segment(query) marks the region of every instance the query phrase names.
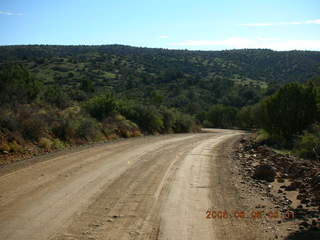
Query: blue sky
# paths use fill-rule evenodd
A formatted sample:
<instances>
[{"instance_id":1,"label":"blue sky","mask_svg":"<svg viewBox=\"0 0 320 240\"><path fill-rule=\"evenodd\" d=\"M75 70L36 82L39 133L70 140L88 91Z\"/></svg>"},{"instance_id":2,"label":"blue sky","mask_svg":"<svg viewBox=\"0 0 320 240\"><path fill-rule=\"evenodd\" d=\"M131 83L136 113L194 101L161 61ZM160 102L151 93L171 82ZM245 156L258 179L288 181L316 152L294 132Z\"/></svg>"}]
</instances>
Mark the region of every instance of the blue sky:
<instances>
[{"instance_id":1,"label":"blue sky","mask_svg":"<svg viewBox=\"0 0 320 240\"><path fill-rule=\"evenodd\" d=\"M53 0L0 0L0 45L27 44L93 45L100 44L122 44L136 46L176 49L190 49L211 50L249 48L270 48L276 50L290 50L294 49L313 50L320 50L320 0Z\"/></svg>"}]
</instances>

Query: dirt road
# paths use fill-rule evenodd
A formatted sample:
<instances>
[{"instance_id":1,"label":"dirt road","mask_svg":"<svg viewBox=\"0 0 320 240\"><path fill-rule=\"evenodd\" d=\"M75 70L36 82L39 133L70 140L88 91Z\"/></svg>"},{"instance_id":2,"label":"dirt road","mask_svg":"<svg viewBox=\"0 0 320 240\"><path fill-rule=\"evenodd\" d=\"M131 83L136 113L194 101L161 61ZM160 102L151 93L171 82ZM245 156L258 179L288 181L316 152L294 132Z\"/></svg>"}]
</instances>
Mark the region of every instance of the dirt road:
<instances>
[{"instance_id":1,"label":"dirt road","mask_svg":"<svg viewBox=\"0 0 320 240\"><path fill-rule=\"evenodd\" d=\"M181 134L131 139L114 143L101 145L52 158L0 175L0 239L20 240L67 239L170 239L174 240L183 239L257 239L258 228L254 223L243 221L234 222L230 220L212 221L206 219L206 210L213 207L217 209L236 208L242 207L238 197L238 191L231 181L230 159L225 155L230 151L231 145L241 133L237 131L217 130L210 133L192 134Z\"/></svg>"}]
</instances>

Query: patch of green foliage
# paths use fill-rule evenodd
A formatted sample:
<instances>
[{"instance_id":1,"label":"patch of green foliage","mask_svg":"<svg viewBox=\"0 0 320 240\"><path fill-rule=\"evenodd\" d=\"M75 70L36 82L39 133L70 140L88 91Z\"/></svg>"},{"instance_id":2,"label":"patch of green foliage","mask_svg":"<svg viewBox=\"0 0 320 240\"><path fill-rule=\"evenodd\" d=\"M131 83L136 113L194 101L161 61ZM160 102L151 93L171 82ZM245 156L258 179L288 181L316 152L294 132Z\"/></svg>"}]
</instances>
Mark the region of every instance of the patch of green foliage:
<instances>
[{"instance_id":1,"label":"patch of green foliage","mask_svg":"<svg viewBox=\"0 0 320 240\"><path fill-rule=\"evenodd\" d=\"M258 143L270 145L282 149L286 149L293 152L302 157L315 159L319 159L320 149L320 129L319 125L320 115L319 109L320 103L320 83L319 79L314 79L304 84L290 83L282 86L277 92L270 96L265 98L255 105L242 108L238 114L239 125L248 128L261 128L256 139Z\"/></svg>"},{"instance_id":2,"label":"patch of green foliage","mask_svg":"<svg viewBox=\"0 0 320 240\"><path fill-rule=\"evenodd\" d=\"M294 83L290 83L280 88L280 90L275 94L263 100L261 104L262 111L261 122L261 127L273 135L280 136L284 138L288 142L294 136L300 133L316 120L317 114L317 105L313 89L308 86L304 86Z\"/></svg>"},{"instance_id":3,"label":"patch of green foliage","mask_svg":"<svg viewBox=\"0 0 320 240\"><path fill-rule=\"evenodd\" d=\"M0 66L0 101L1 105L6 104L13 105L19 103L17 102L29 103L35 99L40 92L41 84L38 80L31 75L29 73L22 65L16 65L4 64Z\"/></svg>"},{"instance_id":4,"label":"patch of green foliage","mask_svg":"<svg viewBox=\"0 0 320 240\"><path fill-rule=\"evenodd\" d=\"M149 134L196 131L198 128L193 117L182 113L175 109L164 106L159 92L152 92L146 104L137 100L133 101L116 94L111 90L102 90L98 92L89 91L91 84L84 86L87 90L83 98L78 95L80 90L71 91L70 89L57 85L33 84L38 82L24 67L12 65L9 69L0 69L1 84L5 85L5 89L10 93L17 91L11 99L6 91L1 97L0 120L0 152L20 152L27 143L33 143L46 150L62 149L69 145L125 137L141 136L141 132ZM72 99L77 94L80 100ZM13 80L9 82L11 76Z\"/></svg>"},{"instance_id":5,"label":"patch of green foliage","mask_svg":"<svg viewBox=\"0 0 320 240\"><path fill-rule=\"evenodd\" d=\"M220 104L216 105L213 105L209 110L207 113L207 120L209 124L207 127L222 128L231 128L235 126L237 121L237 111L238 111L235 107L227 106Z\"/></svg>"},{"instance_id":6,"label":"patch of green foliage","mask_svg":"<svg viewBox=\"0 0 320 240\"><path fill-rule=\"evenodd\" d=\"M55 85L67 92L73 92L70 96L72 100L86 100L106 88L112 89L118 94L132 98L147 101L160 101L164 106L177 108L183 112L196 115L208 110L211 105L221 104L240 108L244 106L256 104L262 97L273 93L280 83L295 81L301 82L314 76L320 75L318 64L320 60L320 52L303 51L277 52L265 49L255 50L251 49L220 51L193 51L139 48L117 45L87 46L57 46L32 45L28 46L6 46L0 47L0 64L18 62L46 85ZM153 91L158 94L152 96Z\"/></svg>"},{"instance_id":7,"label":"patch of green foliage","mask_svg":"<svg viewBox=\"0 0 320 240\"><path fill-rule=\"evenodd\" d=\"M257 132L257 136L255 140L257 143L262 144L269 144L270 142L271 137L269 133L263 129L262 129Z\"/></svg>"},{"instance_id":8,"label":"patch of green foliage","mask_svg":"<svg viewBox=\"0 0 320 240\"><path fill-rule=\"evenodd\" d=\"M307 158L316 159L320 160L320 126L319 124L315 124L307 130L298 138L296 143L295 150L296 154L300 156L301 157Z\"/></svg>"},{"instance_id":9,"label":"patch of green foliage","mask_svg":"<svg viewBox=\"0 0 320 240\"><path fill-rule=\"evenodd\" d=\"M119 110L119 102L115 97L113 93L108 91L100 95L95 96L90 99L83 104L84 108L94 117L100 120L101 120L109 116L114 113L118 112Z\"/></svg>"}]
</instances>

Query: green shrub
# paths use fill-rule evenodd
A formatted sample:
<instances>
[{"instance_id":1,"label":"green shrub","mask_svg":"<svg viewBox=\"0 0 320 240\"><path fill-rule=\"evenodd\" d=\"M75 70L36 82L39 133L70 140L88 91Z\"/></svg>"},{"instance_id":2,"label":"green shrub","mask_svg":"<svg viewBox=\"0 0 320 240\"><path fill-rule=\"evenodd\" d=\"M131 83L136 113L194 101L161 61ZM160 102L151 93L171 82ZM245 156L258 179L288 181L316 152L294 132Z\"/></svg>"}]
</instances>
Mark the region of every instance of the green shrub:
<instances>
[{"instance_id":1,"label":"green shrub","mask_svg":"<svg viewBox=\"0 0 320 240\"><path fill-rule=\"evenodd\" d=\"M46 150L50 150L52 148L53 144L53 143L50 139L43 137L41 139L40 137L39 143L38 143L40 147L46 149Z\"/></svg>"},{"instance_id":2,"label":"green shrub","mask_svg":"<svg viewBox=\"0 0 320 240\"><path fill-rule=\"evenodd\" d=\"M22 105L16 108L14 116L17 122L16 129L12 129L12 131L17 131L21 133L24 138L30 140L34 141L38 141L41 137L46 137L49 133L49 128L48 124L47 115L40 112L38 107L37 107L33 105Z\"/></svg>"},{"instance_id":3,"label":"green shrub","mask_svg":"<svg viewBox=\"0 0 320 240\"><path fill-rule=\"evenodd\" d=\"M304 134L299 137L297 142L296 143L296 154L303 158L320 159L320 125L314 125L309 131L305 131Z\"/></svg>"},{"instance_id":4,"label":"green shrub","mask_svg":"<svg viewBox=\"0 0 320 240\"><path fill-rule=\"evenodd\" d=\"M161 114L160 114L154 106L150 106L146 107L143 107L139 109L139 120L142 128L147 130L148 132L153 133L158 133L162 132L164 125Z\"/></svg>"},{"instance_id":5,"label":"green shrub","mask_svg":"<svg viewBox=\"0 0 320 240\"><path fill-rule=\"evenodd\" d=\"M52 125L52 131L55 136L65 141L69 141L76 138L76 132L78 128L79 124L78 120L77 113L69 112L64 112L60 114L60 115Z\"/></svg>"},{"instance_id":6,"label":"green shrub","mask_svg":"<svg viewBox=\"0 0 320 240\"><path fill-rule=\"evenodd\" d=\"M116 114L114 117L115 120L117 121L121 121L127 119L125 117L120 114Z\"/></svg>"},{"instance_id":7,"label":"green shrub","mask_svg":"<svg viewBox=\"0 0 320 240\"><path fill-rule=\"evenodd\" d=\"M258 144L263 144L272 146L276 148L283 148L287 149L291 147L291 146L288 145L288 143L284 137L279 135L274 134L272 135L263 129L262 129L258 131L258 134L255 140Z\"/></svg>"},{"instance_id":8,"label":"green shrub","mask_svg":"<svg viewBox=\"0 0 320 240\"><path fill-rule=\"evenodd\" d=\"M138 126L134 123L128 120L124 119L125 120L121 120L118 124L118 127L119 135L126 138L129 137L139 136L140 134L140 130Z\"/></svg>"},{"instance_id":9,"label":"green shrub","mask_svg":"<svg viewBox=\"0 0 320 240\"><path fill-rule=\"evenodd\" d=\"M66 146L66 144L61 141L62 140L55 138L57 139L53 139L52 147L55 149L61 150L65 148Z\"/></svg>"},{"instance_id":10,"label":"green shrub","mask_svg":"<svg viewBox=\"0 0 320 240\"><path fill-rule=\"evenodd\" d=\"M173 130L175 126L177 119L176 113L172 110L164 107L161 110L161 111L163 122L163 128L164 132L169 132L167 133L173 132Z\"/></svg>"},{"instance_id":11,"label":"green shrub","mask_svg":"<svg viewBox=\"0 0 320 240\"><path fill-rule=\"evenodd\" d=\"M122 102L120 105L120 110L121 114L125 116L129 120L137 124L144 132L151 133L162 133L179 132L183 132L198 131L199 129L196 123L194 118L187 114L184 114L173 108L168 108L163 106L159 107L155 107L154 105L144 105L128 101L129 102Z\"/></svg>"},{"instance_id":12,"label":"green shrub","mask_svg":"<svg viewBox=\"0 0 320 240\"><path fill-rule=\"evenodd\" d=\"M13 131L17 130L19 125L16 115L15 115L12 113L14 112L9 109L8 109L2 108L4 109L0 109L0 129L7 129L11 131Z\"/></svg>"},{"instance_id":13,"label":"green shrub","mask_svg":"<svg viewBox=\"0 0 320 240\"><path fill-rule=\"evenodd\" d=\"M119 102L111 92L107 92L102 95L96 96L95 96L83 104L84 108L89 112L91 116L100 120L101 120L119 111Z\"/></svg>"},{"instance_id":14,"label":"green shrub","mask_svg":"<svg viewBox=\"0 0 320 240\"><path fill-rule=\"evenodd\" d=\"M24 66L17 64L0 64L0 101L2 104L7 103L13 105L19 103L29 103L35 99L38 95L41 89L42 85L35 77L30 74Z\"/></svg>"},{"instance_id":15,"label":"green shrub","mask_svg":"<svg viewBox=\"0 0 320 240\"><path fill-rule=\"evenodd\" d=\"M86 92L93 92L94 88L93 87L93 83L91 79L82 79L80 83L80 89Z\"/></svg>"},{"instance_id":16,"label":"green shrub","mask_svg":"<svg viewBox=\"0 0 320 240\"><path fill-rule=\"evenodd\" d=\"M269 133L264 130L259 130L257 134L258 134L255 140L257 143L261 144L265 144L270 143L271 139L271 137Z\"/></svg>"},{"instance_id":17,"label":"green shrub","mask_svg":"<svg viewBox=\"0 0 320 240\"><path fill-rule=\"evenodd\" d=\"M115 135L126 138L129 137L137 136L141 135L139 127L134 123L129 120L125 119L125 117L121 115L118 114L116 115L108 118L104 120L102 124L103 128L103 132L107 138L108 137Z\"/></svg>"},{"instance_id":18,"label":"green shrub","mask_svg":"<svg viewBox=\"0 0 320 240\"><path fill-rule=\"evenodd\" d=\"M147 106L139 105L135 105L131 110L127 109L125 113L126 114L127 114L126 118L132 121L137 124L140 128L146 132L151 133L158 133L162 132L164 125L162 118L162 116L159 111L156 107L151 105Z\"/></svg>"},{"instance_id":19,"label":"green shrub","mask_svg":"<svg viewBox=\"0 0 320 240\"><path fill-rule=\"evenodd\" d=\"M39 118L28 118L21 122L22 132L24 138L36 141L43 136L46 136L47 134L47 126L46 122Z\"/></svg>"},{"instance_id":20,"label":"green shrub","mask_svg":"<svg viewBox=\"0 0 320 240\"><path fill-rule=\"evenodd\" d=\"M21 152L25 149L15 141L14 141L10 143L9 144L11 153L12 152L16 152L14 153Z\"/></svg>"},{"instance_id":21,"label":"green shrub","mask_svg":"<svg viewBox=\"0 0 320 240\"><path fill-rule=\"evenodd\" d=\"M115 124L108 124L104 123L102 129L102 133L107 137L111 136L112 135L116 135L117 131L117 128Z\"/></svg>"},{"instance_id":22,"label":"green shrub","mask_svg":"<svg viewBox=\"0 0 320 240\"><path fill-rule=\"evenodd\" d=\"M179 133L191 132L195 132L200 130L198 126L196 124L194 118L187 114L179 113L181 112L176 112L176 119L175 124L173 128L174 132Z\"/></svg>"},{"instance_id":23,"label":"green shrub","mask_svg":"<svg viewBox=\"0 0 320 240\"><path fill-rule=\"evenodd\" d=\"M68 94L66 94L65 89L60 88L62 87L54 86L50 86L49 88L48 86L42 95L42 100L46 102L46 103L57 107L61 109L64 109L71 105L71 100Z\"/></svg>"},{"instance_id":24,"label":"green shrub","mask_svg":"<svg viewBox=\"0 0 320 240\"><path fill-rule=\"evenodd\" d=\"M295 135L299 134L317 119L317 108L314 91L310 87L306 87L295 83L291 83L281 87L277 93L265 99L260 105L261 111L260 110L261 122L261 126L271 134L282 137L286 140L288 145L292 144L292 140Z\"/></svg>"},{"instance_id":25,"label":"green shrub","mask_svg":"<svg viewBox=\"0 0 320 240\"><path fill-rule=\"evenodd\" d=\"M89 117L85 117L84 115L84 117L78 120L79 121L79 125L77 130L76 133L76 137L81 139L92 140L96 140L100 138L101 132L100 134L98 123L93 119Z\"/></svg>"}]
</instances>

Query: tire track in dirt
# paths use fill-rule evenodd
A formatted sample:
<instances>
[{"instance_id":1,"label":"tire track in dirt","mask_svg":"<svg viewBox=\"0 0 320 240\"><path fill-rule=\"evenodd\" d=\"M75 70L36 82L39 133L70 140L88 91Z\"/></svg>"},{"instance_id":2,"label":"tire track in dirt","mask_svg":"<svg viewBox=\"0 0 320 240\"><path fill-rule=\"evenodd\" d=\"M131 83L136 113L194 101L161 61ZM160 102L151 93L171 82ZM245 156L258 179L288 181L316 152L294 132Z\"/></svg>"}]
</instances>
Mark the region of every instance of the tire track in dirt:
<instances>
[{"instance_id":1,"label":"tire track in dirt","mask_svg":"<svg viewBox=\"0 0 320 240\"><path fill-rule=\"evenodd\" d=\"M96 196L102 191L104 186L122 174L127 169L131 167L128 164L128 159L136 159L145 154L156 150L167 144L171 144L178 141L194 138L193 134L187 134L183 135L176 135L132 140L112 145L99 146L88 150L90 154L82 151L75 153L69 154L30 166L0 177L0 190L1 194L0 217L0 235L2 239L46 239L53 234L62 228L64 228L73 215L81 211L94 200Z\"/></svg>"},{"instance_id":2,"label":"tire track in dirt","mask_svg":"<svg viewBox=\"0 0 320 240\"><path fill-rule=\"evenodd\" d=\"M182 160L189 150L191 148L199 142L208 137L207 135L198 135L198 137L173 144L169 144L156 151L150 152L142 156L136 161L137 163L116 179L97 199L90 207L73 222L65 234L56 236L52 239L66 239L67 236L71 239L157 239L159 224L159 209L161 204L161 200L168 190L167 189L171 182L169 176L174 174L177 163Z\"/></svg>"},{"instance_id":3,"label":"tire track in dirt","mask_svg":"<svg viewBox=\"0 0 320 240\"><path fill-rule=\"evenodd\" d=\"M241 131L225 130L216 130L212 132L197 134L184 134L135 139L111 144L97 146L84 150L64 155L0 176L0 239L34 239L68 240L131 239L164 239L168 240L191 239L261 239L256 223L252 221L238 222L232 219L213 221L205 219L207 209L214 207L217 209L244 208L239 196L238 190L232 182L232 163L228 155L232 151L231 146Z\"/></svg>"}]
</instances>

